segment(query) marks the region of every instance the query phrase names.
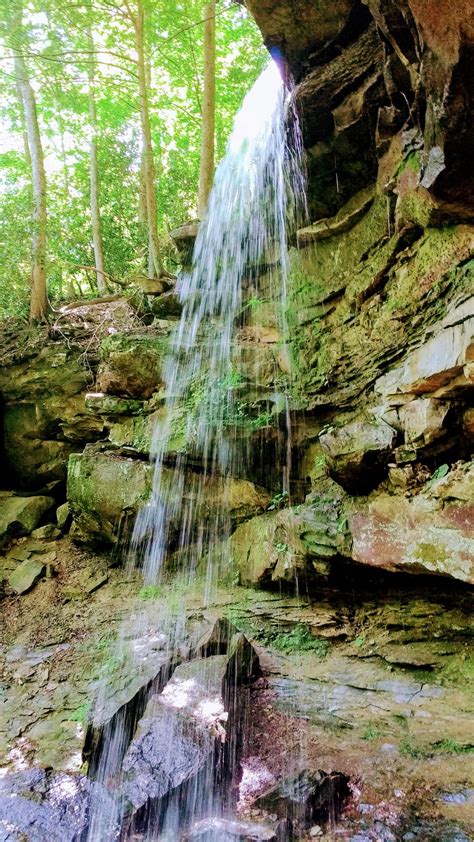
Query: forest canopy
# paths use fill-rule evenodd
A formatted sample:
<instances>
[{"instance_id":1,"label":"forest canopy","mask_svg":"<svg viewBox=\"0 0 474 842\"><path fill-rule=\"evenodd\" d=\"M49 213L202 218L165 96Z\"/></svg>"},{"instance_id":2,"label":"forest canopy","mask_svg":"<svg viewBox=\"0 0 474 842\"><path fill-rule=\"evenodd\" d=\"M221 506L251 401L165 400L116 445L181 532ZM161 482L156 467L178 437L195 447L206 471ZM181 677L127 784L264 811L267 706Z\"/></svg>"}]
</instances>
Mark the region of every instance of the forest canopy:
<instances>
[{"instance_id":1,"label":"forest canopy","mask_svg":"<svg viewBox=\"0 0 474 842\"><path fill-rule=\"evenodd\" d=\"M260 33L242 5L226 0L210 3L203 0L83 0L66 4L63 0L0 0L1 32L0 103L0 316L42 314L47 303L32 300L44 282L48 306L68 297L90 296L125 288L138 274L153 277L175 272L177 257L168 231L197 215L204 96L205 32L211 16L215 25L214 103L216 163L222 157L232 122L245 94L267 60Z\"/></svg>"}]
</instances>

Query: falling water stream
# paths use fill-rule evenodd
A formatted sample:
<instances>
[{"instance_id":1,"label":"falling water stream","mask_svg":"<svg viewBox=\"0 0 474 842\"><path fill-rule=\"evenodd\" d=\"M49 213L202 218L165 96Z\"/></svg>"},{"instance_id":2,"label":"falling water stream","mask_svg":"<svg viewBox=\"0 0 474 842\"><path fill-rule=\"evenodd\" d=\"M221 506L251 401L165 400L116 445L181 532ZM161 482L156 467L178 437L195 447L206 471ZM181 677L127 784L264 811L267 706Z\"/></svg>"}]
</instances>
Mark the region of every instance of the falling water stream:
<instances>
[{"instance_id":1,"label":"falling water stream","mask_svg":"<svg viewBox=\"0 0 474 842\"><path fill-rule=\"evenodd\" d=\"M301 171L301 149L294 119L288 120L288 95L276 65L272 61L249 92L235 121L225 157L217 170L206 217L201 223L194 250L191 271L182 273L177 287L182 304L182 315L173 336L165 368L165 389L151 448L154 473L152 497L137 517L130 553L130 564L141 566L146 587L171 589L160 614L145 609L123 625L115 657L130 675L147 675L147 694L162 688L172 671L173 653L180 653L184 640L185 614L179 592L167 584L170 557L178 567L180 586L188 587L198 579L203 582L202 603L208 604L219 576L229 566L228 547L236 496L250 492L249 448L246 421L249 391L254 391L250 405L283 432L276 491L288 495L290 462L288 391L289 363L284 338L287 334L285 301L288 266L287 230L294 228L299 202L304 193ZM134 722L125 704L103 729L92 772L96 788L92 806L88 840L94 842L136 837L119 834L124 812L124 798L121 794L122 760L146 701L146 693L135 705ZM254 352L239 341L251 303L261 296L274 303L273 331L281 338L274 345L274 375L270 387L248 382L248 360ZM178 840L182 823L219 814L223 809L213 773L199 779L199 791L192 792L192 803L176 805L137 838ZM117 709L117 688L111 691L110 676L103 676L95 720L106 723L109 710ZM172 750L176 723L171 716L165 740Z\"/></svg>"}]
</instances>

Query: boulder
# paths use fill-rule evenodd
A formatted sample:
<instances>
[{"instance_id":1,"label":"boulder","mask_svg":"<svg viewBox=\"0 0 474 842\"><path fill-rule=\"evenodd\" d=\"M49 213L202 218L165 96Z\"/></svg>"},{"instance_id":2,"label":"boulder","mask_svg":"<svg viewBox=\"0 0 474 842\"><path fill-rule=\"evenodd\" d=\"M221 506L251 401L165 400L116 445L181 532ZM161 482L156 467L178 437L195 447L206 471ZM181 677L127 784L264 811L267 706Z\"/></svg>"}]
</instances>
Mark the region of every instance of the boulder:
<instances>
[{"instance_id":1,"label":"boulder","mask_svg":"<svg viewBox=\"0 0 474 842\"><path fill-rule=\"evenodd\" d=\"M450 407L448 402L432 398L420 398L412 401L400 407L398 413L406 444L414 444L418 447L427 446L446 435L447 429L445 423Z\"/></svg>"},{"instance_id":2,"label":"boulder","mask_svg":"<svg viewBox=\"0 0 474 842\"><path fill-rule=\"evenodd\" d=\"M155 827L165 827L178 835L180 828L204 807L212 812L213 804L219 805L225 780L223 770L236 763L240 752L241 729L245 720L246 707L245 698L239 687L253 677L247 670L249 659L240 659L239 654L245 646L232 646L233 637L227 653L192 660L178 666L160 694L152 697L147 706L123 761L124 780L122 794L128 804L130 817L126 825L127 833L141 831L144 822L148 828L151 816ZM252 662L258 665L258 660L254 652Z\"/></svg>"},{"instance_id":3,"label":"boulder","mask_svg":"<svg viewBox=\"0 0 474 842\"><path fill-rule=\"evenodd\" d=\"M321 770L315 771L302 771L295 775L282 781L257 798L255 806L286 820L288 839L297 838L317 820L326 822L330 817L334 821L340 813L344 800L349 795L348 778L344 774L337 772L327 773Z\"/></svg>"},{"instance_id":4,"label":"boulder","mask_svg":"<svg viewBox=\"0 0 474 842\"><path fill-rule=\"evenodd\" d=\"M268 513L252 519L237 528L231 538L231 554L242 584L246 586L264 586L272 582L294 584L301 578L313 578L317 575L327 576L332 561L340 557L349 555L346 524L342 504L344 496L342 490L335 487L330 492L311 495L305 505Z\"/></svg>"},{"instance_id":5,"label":"boulder","mask_svg":"<svg viewBox=\"0 0 474 842\"><path fill-rule=\"evenodd\" d=\"M112 452L101 452L89 447L81 454L71 454L68 467L67 492L68 502L73 521L70 535L76 540L88 543L113 544L117 543L117 537L124 520L130 519L132 523L139 509L149 499L152 485L153 468L149 463L121 456Z\"/></svg>"},{"instance_id":6,"label":"boulder","mask_svg":"<svg viewBox=\"0 0 474 842\"><path fill-rule=\"evenodd\" d=\"M433 482L426 491L412 498L383 494L378 496L365 507L348 512L348 521L353 540L352 557L355 561L385 570L440 575L472 584L474 580L474 469L471 465L467 471L461 470L452 472L442 479Z\"/></svg>"},{"instance_id":7,"label":"boulder","mask_svg":"<svg viewBox=\"0 0 474 842\"><path fill-rule=\"evenodd\" d=\"M30 558L19 565L9 577L9 584L14 592L20 595L30 590L46 572L46 567L42 558Z\"/></svg>"},{"instance_id":8,"label":"boulder","mask_svg":"<svg viewBox=\"0 0 474 842\"><path fill-rule=\"evenodd\" d=\"M170 320L177 319L181 316L182 306L179 297L173 292L169 291L151 300L150 307L153 314L156 318L164 320Z\"/></svg>"},{"instance_id":9,"label":"boulder","mask_svg":"<svg viewBox=\"0 0 474 842\"><path fill-rule=\"evenodd\" d=\"M384 476L398 433L381 419L356 421L320 435L320 442L323 449L328 454L329 469L332 476L343 488L356 494L363 494L376 486Z\"/></svg>"},{"instance_id":10,"label":"boulder","mask_svg":"<svg viewBox=\"0 0 474 842\"><path fill-rule=\"evenodd\" d=\"M240 818L224 818L212 817L195 822L183 838L183 842L218 842L224 839L228 842L261 842L281 839L281 833L283 829L279 824L266 822L246 821Z\"/></svg>"},{"instance_id":11,"label":"boulder","mask_svg":"<svg viewBox=\"0 0 474 842\"><path fill-rule=\"evenodd\" d=\"M46 513L54 504L53 498L46 496L18 497L3 492L0 497L0 546L5 545L12 538L28 534L32 532Z\"/></svg>"},{"instance_id":12,"label":"boulder","mask_svg":"<svg viewBox=\"0 0 474 842\"><path fill-rule=\"evenodd\" d=\"M176 669L173 676L160 695L154 696L148 704L123 763L125 775L124 794L134 810L138 810L150 799L161 799L172 790L198 774L210 762L213 766L213 752L225 738L226 713L222 693L223 683L227 666L227 658L224 654L185 663Z\"/></svg>"},{"instance_id":13,"label":"boulder","mask_svg":"<svg viewBox=\"0 0 474 842\"><path fill-rule=\"evenodd\" d=\"M59 537L60 533L59 528L55 527L53 523L49 523L37 528L30 534L33 539L38 539L41 541L54 539Z\"/></svg>"},{"instance_id":14,"label":"boulder","mask_svg":"<svg viewBox=\"0 0 474 842\"><path fill-rule=\"evenodd\" d=\"M140 522L137 526L137 537L146 540L154 526L156 510L150 500L152 489L154 468L149 462L123 455L120 451L102 450L91 444L80 454L73 454L69 459L67 494L73 521L71 537L82 542L114 545L120 534L130 534L139 510L141 510ZM231 523L236 524L263 511L270 502L270 493L249 481L234 478L206 477L201 473L190 471L186 473L182 490L172 468L163 468L161 475L163 493L171 503L176 492L182 495L180 504L175 510L175 519L169 523L171 540L174 528L185 522L187 526L211 519L229 518Z\"/></svg>"},{"instance_id":15,"label":"boulder","mask_svg":"<svg viewBox=\"0 0 474 842\"><path fill-rule=\"evenodd\" d=\"M65 502L56 509L56 518L57 524L59 529L66 531L70 523L71 516L69 504Z\"/></svg>"},{"instance_id":16,"label":"boulder","mask_svg":"<svg viewBox=\"0 0 474 842\"><path fill-rule=\"evenodd\" d=\"M24 839L30 842L61 842L66 839L70 840L83 838L87 828L89 806L91 790L98 785L91 783L87 777L63 773L37 767L4 775L0 780L0 827L5 828L6 836L2 835L3 839ZM102 797L105 805L108 799L107 792L103 790Z\"/></svg>"},{"instance_id":17,"label":"boulder","mask_svg":"<svg viewBox=\"0 0 474 842\"><path fill-rule=\"evenodd\" d=\"M101 359L97 380L97 387L98 391L134 398L147 399L164 383L163 376L163 366L169 346L168 338L170 329L155 333L145 334L130 333L116 334L105 338L102 342L100 352Z\"/></svg>"}]
</instances>

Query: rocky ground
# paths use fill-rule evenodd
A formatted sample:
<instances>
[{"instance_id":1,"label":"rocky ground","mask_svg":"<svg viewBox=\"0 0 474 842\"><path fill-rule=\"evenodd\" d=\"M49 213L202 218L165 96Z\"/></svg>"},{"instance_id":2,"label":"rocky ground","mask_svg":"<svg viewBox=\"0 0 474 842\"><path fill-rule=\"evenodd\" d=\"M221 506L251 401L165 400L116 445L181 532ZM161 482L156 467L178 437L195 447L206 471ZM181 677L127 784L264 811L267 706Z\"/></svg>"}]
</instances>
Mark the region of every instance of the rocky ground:
<instances>
[{"instance_id":1,"label":"rocky ground","mask_svg":"<svg viewBox=\"0 0 474 842\"><path fill-rule=\"evenodd\" d=\"M200 583L174 582L160 591L141 587L140 577L108 564L104 557L79 549L66 536L20 538L1 559L7 576L19 552L48 557L55 571L20 596L7 589L4 610L2 749L4 770L49 767L71 773L83 773L87 724L92 713L101 675L113 689L110 713L145 684L158 668L152 658L143 674L130 681L125 663L118 663L113 640L123 620L145 612L156 631L165 629L171 605L185 604L185 616L198 634L220 617L227 617L253 644L260 660L261 675L252 687L248 732L242 762L241 819L262 823L268 812L253 801L268 786L304 769L344 773L351 791L336 829L322 821L323 840L469 839L474 819L472 715L472 647L469 636L470 597L455 585L440 595L432 578L412 588L405 579L391 581L390 574L371 579L349 571L337 590L327 586L317 595L294 595L235 587L219 589L205 606ZM142 624L139 637L147 640Z\"/></svg>"}]
</instances>

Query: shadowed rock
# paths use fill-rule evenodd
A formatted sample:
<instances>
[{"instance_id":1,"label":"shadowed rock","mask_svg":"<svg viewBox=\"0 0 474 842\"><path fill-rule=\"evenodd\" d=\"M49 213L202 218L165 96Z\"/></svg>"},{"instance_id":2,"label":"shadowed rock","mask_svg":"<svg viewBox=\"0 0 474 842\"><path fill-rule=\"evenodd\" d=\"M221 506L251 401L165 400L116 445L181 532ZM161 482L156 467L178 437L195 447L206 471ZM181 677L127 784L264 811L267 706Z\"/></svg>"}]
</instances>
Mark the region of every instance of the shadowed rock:
<instances>
[{"instance_id":1,"label":"shadowed rock","mask_svg":"<svg viewBox=\"0 0 474 842\"><path fill-rule=\"evenodd\" d=\"M18 497L4 491L0 496L0 546L4 545L13 538L26 535L32 532L45 514L54 504L53 498L46 496Z\"/></svg>"},{"instance_id":2,"label":"shadowed rock","mask_svg":"<svg viewBox=\"0 0 474 842\"><path fill-rule=\"evenodd\" d=\"M160 694L151 697L123 762L124 782L122 790L130 815L124 826L124 833L139 831L152 823L161 829L176 832L193 817L198 817L217 809L225 793L223 788L235 772L236 761L239 756L246 710L246 695L243 687L258 670L258 658L243 635L237 634L229 640L227 653L193 660L178 666L171 679ZM203 645L209 649L213 638L220 638L214 626Z\"/></svg>"},{"instance_id":3,"label":"shadowed rock","mask_svg":"<svg viewBox=\"0 0 474 842\"><path fill-rule=\"evenodd\" d=\"M347 777L341 773L335 772L328 773L319 770L314 772L303 771L270 789L256 800L255 805L287 821L287 839L297 839L304 830L318 820L330 820L335 821L339 814L344 800L349 794Z\"/></svg>"}]
</instances>

